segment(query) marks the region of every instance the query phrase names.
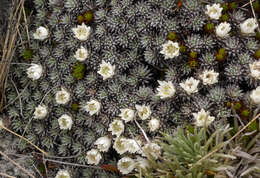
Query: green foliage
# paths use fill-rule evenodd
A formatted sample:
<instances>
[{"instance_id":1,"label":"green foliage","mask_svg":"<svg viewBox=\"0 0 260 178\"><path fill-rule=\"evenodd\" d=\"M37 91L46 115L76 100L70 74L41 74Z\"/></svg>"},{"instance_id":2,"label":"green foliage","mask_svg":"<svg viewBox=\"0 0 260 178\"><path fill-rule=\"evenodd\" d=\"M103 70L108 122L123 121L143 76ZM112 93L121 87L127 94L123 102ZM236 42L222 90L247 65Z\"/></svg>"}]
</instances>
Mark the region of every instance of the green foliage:
<instances>
[{"instance_id":1,"label":"green foliage","mask_svg":"<svg viewBox=\"0 0 260 178\"><path fill-rule=\"evenodd\" d=\"M24 59L24 60L29 61L32 59L33 55L33 53L31 49L25 49L22 55Z\"/></svg>"},{"instance_id":2,"label":"green foliage","mask_svg":"<svg viewBox=\"0 0 260 178\"><path fill-rule=\"evenodd\" d=\"M178 40L177 39L177 34L174 32L170 32L169 34L168 32L167 38L172 41Z\"/></svg>"},{"instance_id":3,"label":"green foliage","mask_svg":"<svg viewBox=\"0 0 260 178\"><path fill-rule=\"evenodd\" d=\"M216 56L216 60L220 62L223 62L226 56L226 50L224 48L220 48L217 53Z\"/></svg>"},{"instance_id":4,"label":"green foliage","mask_svg":"<svg viewBox=\"0 0 260 178\"><path fill-rule=\"evenodd\" d=\"M94 13L92 11L88 11L86 12L85 12L83 16L84 16L84 19L87 24L89 24L93 22L94 20Z\"/></svg>"},{"instance_id":5,"label":"green foliage","mask_svg":"<svg viewBox=\"0 0 260 178\"><path fill-rule=\"evenodd\" d=\"M225 22L229 20L229 15L226 13L224 14L220 17L221 21Z\"/></svg>"},{"instance_id":6,"label":"green foliage","mask_svg":"<svg viewBox=\"0 0 260 178\"><path fill-rule=\"evenodd\" d=\"M257 0L252 3L253 5L254 10L259 13L260 11L260 5L259 0Z\"/></svg>"},{"instance_id":7,"label":"green foliage","mask_svg":"<svg viewBox=\"0 0 260 178\"><path fill-rule=\"evenodd\" d=\"M205 26L205 31L208 33L212 33L214 30L214 23L207 23Z\"/></svg>"},{"instance_id":8,"label":"green foliage","mask_svg":"<svg viewBox=\"0 0 260 178\"><path fill-rule=\"evenodd\" d=\"M255 53L254 55L256 59L260 59L260 47Z\"/></svg>"},{"instance_id":9,"label":"green foliage","mask_svg":"<svg viewBox=\"0 0 260 178\"><path fill-rule=\"evenodd\" d=\"M225 139L227 138L228 134L231 129L227 126L218 128L215 132L209 134L206 129L202 128L201 129L195 128L191 131L185 131L179 127L174 135L174 136L167 134L163 134L163 137L159 139L158 143L161 145L163 152L163 156L157 160L149 158L150 168L139 170L140 171L136 176L140 178L143 176L150 178L154 177L173 178L173 177L180 178L187 178L185 177L194 178L207 178L209 174L215 175L222 170L228 170L230 167L226 164L227 160L236 158L226 153L224 149L219 149L221 147L225 144ZM205 158L204 157L217 149L218 149L220 150L216 152L212 153L209 157Z\"/></svg>"},{"instance_id":10,"label":"green foliage","mask_svg":"<svg viewBox=\"0 0 260 178\"><path fill-rule=\"evenodd\" d=\"M84 64L79 62L77 62L73 67L73 72L72 74L75 79L79 80L84 78L86 68Z\"/></svg>"}]
</instances>

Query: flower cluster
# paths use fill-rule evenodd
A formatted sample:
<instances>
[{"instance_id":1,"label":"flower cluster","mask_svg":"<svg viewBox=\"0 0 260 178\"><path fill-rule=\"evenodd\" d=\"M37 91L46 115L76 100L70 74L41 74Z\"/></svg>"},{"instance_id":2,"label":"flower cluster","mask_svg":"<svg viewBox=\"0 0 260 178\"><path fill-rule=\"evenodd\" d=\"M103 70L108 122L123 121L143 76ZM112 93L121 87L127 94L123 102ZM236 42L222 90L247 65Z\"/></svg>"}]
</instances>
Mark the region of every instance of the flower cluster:
<instances>
[{"instance_id":1,"label":"flower cluster","mask_svg":"<svg viewBox=\"0 0 260 178\"><path fill-rule=\"evenodd\" d=\"M160 131L171 133L175 130L176 125L189 123L193 118L195 127L207 127L216 123L219 119L227 120L234 115L233 111L235 106L239 108L235 111L250 116L260 102L259 95L260 78L259 45L258 20L242 8L236 8L221 1L209 0L207 3L195 0L187 0L179 2L170 0L158 1L154 0L144 1L106 1L102 0L90 1L55 0L44 3L40 0L35 0L35 16L31 17L28 32L22 32L17 43L17 56L30 51L30 58L14 57L10 70L15 85L7 83L7 95L6 99L9 107L5 108L4 112L12 122L10 126L15 132L23 133L36 144L58 156L71 156L77 154L73 161L95 165L107 164L112 160L116 160L118 169L124 174L131 173L136 168L145 168L149 167L147 160L152 155L156 160L161 153L160 146L154 142ZM61 177L72 177L64 170L59 173ZM88 173L88 177L97 177L100 172ZM26 41L29 33L31 41L26 45L21 41ZM104 173L103 177L113 177L108 173ZM246 125L248 118L241 121ZM112 150L119 155L110 154ZM240 6L244 2L235 2ZM30 129L25 129L26 123ZM16 102L18 97L20 101Z\"/></svg>"}]
</instances>

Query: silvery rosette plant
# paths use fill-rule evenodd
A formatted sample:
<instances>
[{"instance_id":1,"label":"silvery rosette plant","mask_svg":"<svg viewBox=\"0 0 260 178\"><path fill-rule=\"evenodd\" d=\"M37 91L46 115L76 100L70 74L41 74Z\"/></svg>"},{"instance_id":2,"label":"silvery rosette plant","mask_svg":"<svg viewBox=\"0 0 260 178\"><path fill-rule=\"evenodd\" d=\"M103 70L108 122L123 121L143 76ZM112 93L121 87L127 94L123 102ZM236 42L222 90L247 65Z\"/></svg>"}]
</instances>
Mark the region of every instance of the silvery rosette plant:
<instances>
[{"instance_id":1,"label":"silvery rosette plant","mask_svg":"<svg viewBox=\"0 0 260 178\"><path fill-rule=\"evenodd\" d=\"M150 154L158 159L161 155L161 146L154 140L160 130L170 135L178 125L194 124L199 127L213 125L221 119L234 126L234 116L239 116L238 123L244 125L249 121L260 102L259 82L260 76L260 55L258 14L253 15L249 4L241 8L246 2L237 2L185 0L181 1L175 0L92 0L34 0L33 15L30 19L29 30L30 41L17 47L17 56L11 66L10 76L15 83L15 87L10 81L7 87L7 99L8 107L4 110L12 122L10 127L50 154L57 156L73 156L71 162L102 167L109 171L88 168L75 171L65 166L53 171L59 176L72 177L78 176L89 177L125 175L130 174L135 170L138 162L146 164L146 159ZM20 144L19 150L28 150L28 145ZM20 35L25 42L29 35L25 32ZM257 11L257 0L253 8Z\"/></svg>"}]
</instances>

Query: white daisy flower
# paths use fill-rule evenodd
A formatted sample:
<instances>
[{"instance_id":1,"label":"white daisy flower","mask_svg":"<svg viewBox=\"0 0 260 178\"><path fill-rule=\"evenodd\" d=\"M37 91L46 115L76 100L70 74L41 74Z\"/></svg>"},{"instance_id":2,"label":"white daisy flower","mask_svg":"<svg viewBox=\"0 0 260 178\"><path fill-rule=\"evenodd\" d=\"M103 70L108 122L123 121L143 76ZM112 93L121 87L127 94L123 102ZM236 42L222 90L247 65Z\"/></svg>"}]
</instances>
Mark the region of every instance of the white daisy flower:
<instances>
[{"instance_id":1,"label":"white daisy flower","mask_svg":"<svg viewBox=\"0 0 260 178\"><path fill-rule=\"evenodd\" d=\"M201 111L197 113L192 113L194 117L195 121L195 125L199 127L203 127L205 124L206 128L209 124L210 125L211 122L214 121L215 117L209 115L209 112L205 112L204 108L203 110L202 108Z\"/></svg>"},{"instance_id":2,"label":"white daisy flower","mask_svg":"<svg viewBox=\"0 0 260 178\"><path fill-rule=\"evenodd\" d=\"M225 38L229 36L229 32L231 31L231 26L230 24L226 22L224 22L220 23L217 27L216 25L216 35L221 38Z\"/></svg>"},{"instance_id":3,"label":"white daisy flower","mask_svg":"<svg viewBox=\"0 0 260 178\"><path fill-rule=\"evenodd\" d=\"M27 72L28 77L32 79L32 80L36 80L40 78L41 77L43 73L43 69L41 65L37 64L33 64L33 62L29 68L28 67L26 74Z\"/></svg>"},{"instance_id":4,"label":"white daisy flower","mask_svg":"<svg viewBox=\"0 0 260 178\"><path fill-rule=\"evenodd\" d=\"M122 174L128 174L133 171L133 170L135 167L135 161L129 157L124 157L120 159L117 164L117 168L119 169Z\"/></svg>"},{"instance_id":5,"label":"white daisy flower","mask_svg":"<svg viewBox=\"0 0 260 178\"><path fill-rule=\"evenodd\" d=\"M42 119L46 117L48 113L47 106L43 105L38 105L35 109L34 114L34 118L37 119Z\"/></svg>"},{"instance_id":6,"label":"white daisy flower","mask_svg":"<svg viewBox=\"0 0 260 178\"><path fill-rule=\"evenodd\" d=\"M102 59L102 63L100 65L100 69L97 73L101 75L103 78L103 80L105 80L112 77L115 73L115 68L114 64L113 66L109 63L108 63L103 60Z\"/></svg>"},{"instance_id":7,"label":"white daisy flower","mask_svg":"<svg viewBox=\"0 0 260 178\"><path fill-rule=\"evenodd\" d=\"M219 73L217 73L213 70L205 70L200 76L201 80L202 78L203 84L204 85L210 85L214 84L218 82L218 79Z\"/></svg>"},{"instance_id":8,"label":"white daisy flower","mask_svg":"<svg viewBox=\"0 0 260 178\"><path fill-rule=\"evenodd\" d=\"M158 129L159 129L160 125L160 121L157 119L154 118L150 120L148 124L150 131L154 131Z\"/></svg>"},{"instance_id":9,"label":"white daisy flower","mask_svg":"<svg viewBox=\"0 0 260 178\"><path fill-rule=\"evenodd\" d=\"M60 88L62 89L55 94L55 99L58 104L63 104L63 105L68 103L70 99L70 93L63 88Z\"/></svg>"},{"instance_id":10,"label":"white daisy flower","mask_svg":"<svg viewBox=\"0 0 260 178\"><path fill-rule=\"evenodd\" d=\"M142 105L135 105L135 107L138 112L138 116L143 120L145 120L149 118L151 114L151 111L150 106Z\"/></svg>"},{"instance_id":11,"label":"white daisy flower","mask_svg":"<svg viewBox=\"0 0 260 178\"><path fill-rule=\"evenodd\" d=\"M122 121L120 120L114 120L113 122L109 124L109 129L107 130L112 132L112 135L116 135L117 137L121 135L124 131L124 125Z\"/></svg>"},{"instance_id":12,"label":"white daisy flower","mask_svg":"<svg viewBox=\"0 0 260 178\"><path fill-rule=\"evenodd\" d=\"M123 121L124 120L126 123L133 120L134 118L134 111L131 109L126 108L124 109L120 109L121 113L119 115Z\"/></svg>"},{"instance_id":13,"label":"white daisy flower","mask_svg":"<svg viewBox=\"0 0 260 178\"><path fill-rule=\"evenodd\" d=\"M91 28L87 26L83 23L81 25L77 25L77 27L76 28L72 28L72 30L74 34L75 38L79 39L79 40L83 41L87 40L90 34L91 30Z\"/></svg>"},{"instance_id":14,"label":"white daisy flower","mask_svg":"<svg viewBox=\"0 0 260 178\"><path fill-rule=\"evenodd\" d=\"M65 114L63 114L58 120L58 122L61 130L62 129L66 130L66 129L70 130L72 126L73 122L71 117L69 115Z\"/></svg>"},{"instance_id":15,"label":"white daisy flower","mask_svg":"<svg viewBox=\"0 0 260 178\"><path fill-rule=\"evenodd\" d=\"M142 156L146 157L150 157L148 156L150 155L154 157L154 159L158 159L158 158L161 154L161 148L158 144L151 142L146 144L142 147L143 153L142 151Z\"/></svg>"},{"instance_id":16,"label":"white daisy flower","mask_svg":"<svg viewBox=\"0 0 260 178\"><path fill-rule=\"evenodd\" d=\"M89 54L87 50L88 49L85 49L82 45L81 48L77 49L77 50L74 56L78 61L85 61Z\"/></svg>"},{"instance_id":17,"label":"white daisy flower","mask_svg":"<svg viewBox=\"0 0 260 178\"><path fill-rule=\"evenodd\" d=\"M243 34L248 34L246 35L250 34L254 34L255 32L255 30L258 26L257 20L254 18L250 18L244 21L244 22L240 24L240 29Z\"/></svg>"},{"instance_id":18,"label":"white daisy flower","mask_svg":"<svg viewBox=\"0 0 260 178\"><path fill-rule=\"evenodd\" d=\"M251 92L250 97L252 101L256 104L260 104L260 87L259 85L256 89Z\"/></svg>"},{"instance_id":19,"label":"white daisy flower","mask_svg":"<svg viewBox=\"0 0 260 178\"><path fill-rule=\"evenodd\" d=\"M207 9L205 13L207 15L212 19L217 20L221 17L222 13L221 15L223 9L220 4L216 4L216 3L214 4L210 6L211 5L206 5L206 9Z\"/></svg>"},{"instance_id":20,"label":"white daisy flower","mask_svg":"<svg viewBox=\"0 0 260 178\"><path fill-rule=\"evenodd\" d=\"M140 145L141 147L141 141L140 140L128 139L126 140L127 146L127 151L133 154L134 153L139 152L141 149Z\"/></svg>"},{"instance_id":21,"label":"white daisy flower","mask_svg":"<svg viewBox=\"0 0 260 178\"><path fill-rule=\"evenodd\" d=\"M47 38L48 38L49 34L49 33L48 29L42 26L41 26L37 28L35 33L33 33L33 35L34 39L43 40Z\"/></svg>"},{"instance_id":22,"label":"white daisy flower","mask_svg":"<svg viewBox=\"0 0 260 178\"><path fill-rule=\"evenodd\" d=\"M100 153L97 149L92 149L87 152L86 160L87 158L87 163L90 164L98 165L100 161L102 158L101 154Z\"/></svg>"},{"instance_id":23,"label":"white daisy flower","mask_svg":"<svg viewBox=\"0 0 260 178\"><path fill-rule=\"evenodd\" d=\"M160 53L163 54L165 59L173 58L179 56L179 52L180 48L178 43L177 42L173 42L169 40L164 44L161 46L163 47L162 50L161 49Z\"/></svg>"},{"instance_id":24,"label":"white daisy flower","mask_svg":"<svg viewBox=\"0 0 260 178\"><path fill-rule=\"evenodd\" d=\"M198 92L198 85L200 81L195 79L192 77L188 79L184 82L182 83L180 83L180 85L187 93L187 94L191 95L190 94Z\"/></svg>"},{"instance_id":25,"label":"white daisy flower","mask_svg":"<svg viewBox=\"0 0 260 178\"><path fill-rule=\"evenodd\" d=\"M249 64L251 74L250 75L256 79L260 79L260 61L256 61L254 62L252 63L254 64Z\"/></svg>"},{"instance_id":26,"label":"white daisy flower","mask_svg":"<svg viewBox=\"0 0 260 178\"><path fill-rule=\"evenodd\" d=\"M59 170L55 177L56 178L71 178L71 177L68 171L66 170Z\"/></svg>"},{"instance_id":27,"label":"white daisy flower","mask_svg":"<svg viewBox=\"0 0 260 178\"><path fill-rule=\"evenodd\" d=\"M127 144L127 139L119 136L119 137L116 138L114 142L113 147L120 155L123 154L128 151Z\"/></svg>"},{"instance_id":28,"label":"white daisy flower","mask_svg":"<svg viewBox=\"0 0 260 178\"><path fill-rule=\"evenodd\" d=\"M93 98L91 101L87 102L88 103L84 106L83 107L85 111L89 112L90 115L98 114L101 108L101 102L100 104L97 100L93 100Z\"/></svg>"},{"instance_id":29,"label":"white daisy flower","mask_svg":"<svg viewBox=\"0 0 260 178\"><path fill-rule=\"evenodd\" d=\"M102 152L107 152L109 149L111 145L111 139L106 136L102 137L101 137L96 140L94 144L95 145L97 145L98 150Z\"/></svg>"},{"instance_id":30,"label":"white daisy flower","mask_svg":"<svg viewBox=\"0 0 260 178\"><path fill-rule=\"evenodd\" d=\"M172 82L171 81L165 82L167 81L158 81L159 85L158 89L157 87L158 94L155 95L158 96L162 99L169 98L173 96L174 96L175 92L176 92L175 88Z\"/></svg>"}]
</instances>

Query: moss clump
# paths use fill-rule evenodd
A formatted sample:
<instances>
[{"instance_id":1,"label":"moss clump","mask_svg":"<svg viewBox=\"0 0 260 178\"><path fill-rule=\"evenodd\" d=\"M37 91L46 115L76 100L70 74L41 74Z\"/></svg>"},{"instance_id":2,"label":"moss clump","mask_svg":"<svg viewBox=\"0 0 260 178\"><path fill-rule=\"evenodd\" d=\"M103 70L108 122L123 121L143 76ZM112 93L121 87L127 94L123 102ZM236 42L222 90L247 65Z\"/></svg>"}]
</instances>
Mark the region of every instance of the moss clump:
<instances>
[{"instance_id":1,"label":"moss clump","mask_svg":"<svg viewBox=\"0 0 260 178\"><path fill-rule=\"evenodd\" d=\"M75 102L73 103L72 103L71 107L73 111L78 111L79 109L79 104Z\"/></svg>"},{"instance_id":2,"label":"moss clump","mask_svg":"<svg viewBox=\"0 0 260 178\"><path fill-rule=\"evenodd\" d=\"M183 45L180 46L180 51L182 54L186 53L187 49L187 47Z\"/></svg>"},{"instance_id":3,"label":"moss clump","mask_svg":"<svg viewBox=\"0 0 260 178\"><path fill-rule=\"evenodd\" d=\"M243 109L240 114L241 118L244 120L248 120L250 116L250 111L247 109Z\"/></svg>"},{"instance_id":4,"label":"moss clump","mask_svg":"<svg viewBox=\"0 0 260 178\"><path fill-rule=\"evenodd\" d=\"M195 51L191 51L189 55L191 59L196 59L197 57L197 53Z\"/></svg>"},{"instance_id":5,"label":"moss clump","mask_svg":"<svg viewBox=\"0 0 260 178\"><path fill-rule=\"evenodd\" d=\"M232 11L233 10L237 8L238 6L239 5L235 2L232 2L228 4L228 9Z\"/></svg>"},{"instance_id":6,"label":"moss clump","mask_svg":"<svg viewBox=\"0 0 260 178\"><path fill-rule=\"evenodd\" d=\"M260 59L260 47L255 53L254 55L256 59Z\"/></svg>"},{"instance_id":7,"label":"moss clump","mask_svg":"<svg viewBox=\"0 0 260 178\"><path fill-rule=\"evenodd\" d=\"M260 34L257 30L255 38L258 40L260 40Z\"/></svg>"},{"instance_id":8,"label":"moss clump","mask_svg":"<svg viewBox=\"0 0 260 178\"><path fill-rule=\"evenodd\" d=\"M33 54L32 50L28 49L25 49L22 55L24 59L24 60L29 61L32 59Z\"/></svg>"},{"instance_id":9,"label":"moss clump","mask_svg":"<svg viewBox=\"0 0 260 178\"><path fill-rule=\"evenodd\" d=\"M167 35L167 39L173 41L177 40L178 37L176 33L175 32L171 32Z\"/></svg>"},{"instance_id":10,"label":"moss clump","mask_svg":"<svg viewBox=\"0 0 260 178\"><path fill-rule=\"evenodd\" d=\"M73 77L78 80L83 79L84 77L86 68L84 64L79 62L77 63L73 66Z\"/></svg>"},{"instance_id":11,"label":"moss clump","mask_svg":"<svg viewBox=\"0 0 260 178\"><path fill-rule=\"evenodd\" d=\"M190 68L192 68L193 69L197 67L198 65L198 63L196 59L191 59L190 61L189 59L189 63L188 61Z\"/></svg>"},{"instance_id":12,"label":"moss clump","mask_svg":"<svg viewBox=\"0 0 260 178\"><path fill-rule=\"evenodd\" d=\"M92 11L89 11L85 12L83 16L84 16L84 21L85 19L86 24L89 24L93 22L94 20L94 13Z\"/></svg>"},{"instance_id":13,"label":"moss clump","mask_svg":"<svg viewBox=\"0 0 260 178\"><path fill-rule=\"evenodd\" d=\"M228 9L228 4L227 3L223 3L221 7L223 8L223 12L226 12Z\"/></svg>"},{"instance_id":14,"label":"moss clump","mask_svg":"<svg viewBox=\"0 0 260 178\"><path fill-rule=\"evenodd\" d=\"M259 13L260 11L260 4L258 0L254 1L256 2L253 2L253 7L255 11L255 12Z\"/></svg>"},{"instance_id":15,"label":"moss clump","mask_svg":"<svg viewBox=\"0 0 260 178\"><path fill-rule=\"evenodd\" d=\"M204 26L206 27L204 28L207 33L212 33L214 30L214 24L212 23L208 23Z\"/></svg>"},{"instance_id":16,"label":"moss clump","mask_svg":"<svg viewBox=\"0 0 260 178\"><path fill-rule=\"evenodd\" d=\"M242 107L242 106L241 102L237 101L239 102L235 102L234 105L234 109L237 111L241 109Z\"/></svg>"},{"instance_id":17,"label":"moss clump","mask_svg":"<svg viewBox=\"0 0 260 178\"><path fill-rule=\"evenodd\" d=\"M223 14L220 18L222 22L225 22L229 20L229 16L226 12L225 14Z\"/></svg>"},{"instance_id":18,"label":"moss clump","mask_svg":"<svg viewBox=\"0 0 260 178\"><path fill-rule=\"evenodd\" d=\"M83 23L85 19L84 20L84 16L80 15L77 17L77 20L79 24Z\"/></svg>"},{"instance_id":19,"label":"moss clump","mask_svg":"<svg viewBox=\"0 0 260 178\"><path fill-rule=\"evenodd\" d=\"M225 60L226 54L226 50L224 48L220 48L216 54L216 59L217 61L222 62Z\"/></svg>"}]
</instances>

